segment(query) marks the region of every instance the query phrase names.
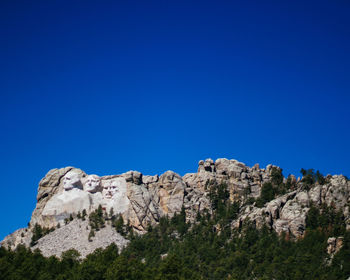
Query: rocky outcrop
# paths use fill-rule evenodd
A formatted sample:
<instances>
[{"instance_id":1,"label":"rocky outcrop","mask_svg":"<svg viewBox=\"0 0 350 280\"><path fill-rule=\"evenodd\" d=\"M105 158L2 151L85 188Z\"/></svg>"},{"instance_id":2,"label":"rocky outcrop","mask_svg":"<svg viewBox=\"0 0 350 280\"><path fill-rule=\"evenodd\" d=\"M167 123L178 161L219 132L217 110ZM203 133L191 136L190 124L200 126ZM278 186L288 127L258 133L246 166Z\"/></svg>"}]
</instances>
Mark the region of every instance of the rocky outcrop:
<instances>
[{"instance_id":1,"label":"rocky outcrop","mask_svg":"<svg viewBox=\"0 0 350 280\"><path fill-rule=\"evenodd\" d=\"M66 174L71 171L75 171L76 173L81 175L83 179L86 175L82 170L71 167L64 167L66 168L54 169L50 170L40 182L39 182L37 198L37 202L35 210L33 212L30 223L33 225L37 223L44 226L53 226L54 222L46 215L41 215L46 205L55 194L63 193L64 189L63 188L63 179ZM63 220L69 216L68 212L67 214L62 216Z\"/></svg>"},{"instance_id":2,"label":"rocky outcrop","mask_svg":"<svg viewBox=\"0 0 350 280\"><path fill-rule=\"evenodd\" d=\"M324 204L333 207L338 211L342 211L344 215L347 229L350 230L350 217L349 213L350 195L350 182L342 175L329 176L329 183L322 185L317 184L307 191L302 189L302 183L300 183L300 188L296 191L290 192L269 202L263 208L258 208L254 205L250 205L243 208L237 220L231 225L235 228L239 227L245 221L249 221L254 223L258 227L265 225L274 230L279 234L283 232L290 233L296 237L302 237L305 231L306 217L311 205L318 206Z\"/></svg>"},{"instance_id":3,"label":"rocky outcrop","mask_svg":"<svg viewBox=\"0 0 350 280\"><path fill-rule=\"evenodd\" d=\"M231 160L220 158L215 161L208 159L204 161L199 161L198 173L190 173L183 176L186 186L184 201L184 207L188 210L187 213L190 220L193 220L197 213L205 209L211 210L208 194L210 184L215 183L225 183L227 186L230 193L230 200L243 202L251 198L259 198L262 185L270 180L272 165L268 165L266 169L260 169L258 163L251 168L236 160Z\"/></svg>"},{"instance_id":4,"label":"rocky outcrop","mask_svg":"<svg viewBox=\"0 0 350 280\"><path fill-rule=\"evenodd\" d=\"M342 248L343 244L344 237L329 237L327 241L327 252L330 258L334 258L332 257Z\"/></svg>"},{"instance_id":5,"label":"rocky outcrop","mask_svg":"<svg viewBox=\"0 0 350 280\"><path fill-rule=\"evenodd\" d=\"M214 162L210 159L199 162L198 173L186 174L183 178L189 187L205 191L206 184L212 181L215 181L219 183L225 183L228 185L231 200L244 199L251 197L255 198L259 197L262 184L270 179L270 172L273 165L268 165L266 169L260 169L258 164L257 164L251 168L242 163L235 160L222 159L218 159Z\"/></svg>"},{"instance_id":6,"label":"rocky outcrop","mask_svg":"<svg viewBox=\"0 0 350 280\"><path fill-rule=\"evenodd\" d=\"M17 230L11 234L5 237L3 241L1 241L1 246L3 246L12 250L13 250L20 244L22 244L26 246L27 247L29 247L32 237L33 234L32 233L30 229L26 228L22 228Z\"/></svg>"},{"instance_id":7,"label":"rocky outcrop","mask_svg":"<svg viewBox=\"0 0 350 280\"><path fill-rule=\"evenodd\" d=\"M260 194L260 190L263 183L269 180L270 165L266 169L260 169L258 165L251 168L235 160L219 159L215 162L210 159L204 161L200 161L197 173L187 174L183 177L170 170L159 176L145 176L136 171L130 171L120 175L115 175L98 177L97 175L88 175L81 170L71 167L50 170L46 176L39 183L36 209L34 210L31 221L32 227L36 222L43 227L53 227L63 223L71 214L75 215L85 209L89 214L101 204L107 212L113 207L114 212L121 213L125 220L129 220L132 226L139 231L143 231L150 224L157 223L160 217L166 215L171 216L180 211L183 205L187 211L190 220L198 211L205 209L211 210L208 195L208 185L213 182L226 183L229 189L231 200L242 200L252 197L257 198Z\"/></svg>"},{"instance_id":8,"label":"rocky outcrop","mask_svg":"<svg viewBox=\"0 0 350 280\"><path fill-rule=\"evenodd\" d=\"M65 249L75 248L84 255L101 246L106 246L112 242L116 242L121 247L125 245L123 239L110 227L103 228L96 236L92 242L79 243L79 236L85 240L88 228L82 221L65 224L65 220L71 217L75 217L84 210L89 214L101 205L107 214L111 211L122 216L125 222L129 222L136 232L143 233L149 225L157 224L160 218L166 215L171 217L185 208L187 221L194 222L198 212L205 210L212 211L209 196L210 187L214 184L226 184L231 201L239 201L241 208L238 218L232 223L232 227L240 227L247 219L259 227L266 225L278 233L287 232L297 237L303 236L305 229L305 220L311 204L318 205L324 204L331 205L344 212L347 224L350 229L349 208L349 202L350 184L344 176L331 176L327 178L327 184L314 186L309 190L304 189L301 182L297 182L295 177L291 177L296 189L267 203L261 208L256 207L255 203L249 205L249 201L256 199L260 196L262 185L271 180L272 170L280 170L279 167L269 165L264 169L257 164L251 168L236 160L220 159L214 160L208 159L198 163L198 172L186 174L182 177L171 170L161 175L148 176L136 171L130 171L123 174L103 176L89 175L79 169L72 167L50 170L39 184L36 207L32 215L29 228L18 230L6 238L1 244L14 249L19 243L29 246L31 238L33 226L38 224L46 228L60 227L39 240L35 248L39 248L47 255L53 254L58 255L62 252L53 248L55 243ZM66 235L70 230L72 238L59 238Z\"/></svg>"}]
</instances>

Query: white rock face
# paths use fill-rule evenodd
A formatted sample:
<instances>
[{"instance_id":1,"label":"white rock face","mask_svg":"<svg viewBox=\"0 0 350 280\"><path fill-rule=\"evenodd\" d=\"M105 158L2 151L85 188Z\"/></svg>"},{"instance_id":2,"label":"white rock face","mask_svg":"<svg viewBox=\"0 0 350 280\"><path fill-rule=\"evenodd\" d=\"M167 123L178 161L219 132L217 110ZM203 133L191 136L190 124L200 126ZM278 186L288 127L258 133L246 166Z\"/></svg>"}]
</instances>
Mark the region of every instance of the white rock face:
<instances>
[{"instance_id":1,"label":"white rock face","mask_svg":"<svg viewBox=\"0 0 350 280\"><path fill-rule=\"evenodd\" d=\"M55 226L58 222L62 224L65 218L69 218L70 214L81 212L85 209L86 210L92 210L92 200L90 197L89 193L79 189L74 188L67 191L65 191L62 193L54 195L47 203L43 209L42 216L49 220L53 221L48 226L50 227Z\"/></svg>"},{"instance_id":2,"label":"white rock face","mask_svg":"<svg viewBox=\"0 0 350 280\"><path fill-rule=\"evenodd\" d=\"M148 225L157 223L160 217L164 215L172 216L184 206L186 210L188 220L193 221L198 211L206 209L210 210L207 185L215 181L219 183L223 182L228 185L231 200L259 197L262 184L269 179L269 172L256 166L250 168L242 163L235 160L219 159L214 162L211 158L199 163L198 172L193 174L187 174L183 177L169 170L160 176L143 176L140 172L130 171L120 175L102 176L88 175L79 169L71 167L51 170L39 184L37 206L33 213L31 222L32 226L37 223L44 227L51 227L63 222L65 218L86 210L88 214L96 209L100 205L108 212L113 208L114 213L121 213L125 221L129 220L132 226L140 232L144 231Z\"/></svg>"},{"instance_id":3,"label":"white rock face","mask_svg":"<svg viewBox=\"0 0 350 280\"><path fill-rule=\"evenodd\" d=\"M84 183L83 187L84 191L90 192L91 193L95 193L98 191L100 191L100 177L96 175L92 174L93 175L88 175Z\"/></svg>"},{"instance_id":4,"label":"white rock face","mask_svg":"<svg viewBox=\"0 0 350 280\"><path fill-rule=\"evenodd\" d=\"M68 191L74 189L72 188L77 188L82 189L81 177L80 176L77 172L72 170L67 173L66 174L63 178L63 186L64 190Z\"/></svg>"},{"instance_id":5,"label":"white rock face","mask_svg":"<svg viewBox=\"0 0 350 280\"><path fill-rule=\"evenodd\" d=\"M126 211L130 202L126 194L126 180L122 177L116 177L110 176L101 181L100 177L96 175L90 175L85 177L84 184L82 184L81 176L75 171L69 171L63 178L63 190L60 192L52 196L46 203L41 213L42 226L47 227L52 227L57 225L58 223L63 224L65 219L80 212L81 214L85 210L89 213L97 209L100 204L108 212L112 207L115 213L122 213ZM83 189L79 188L83 185Z\"/></svg>"},{"instance_id":6,"label":"white rock face","mask_svg":"<svg viewBox=\"0 0 350 280\"><path fill-rule=\"evenodd\" d=\"M97 209L100 204L107 213L113 208L113 212L121 214L125 222L129 222L136 232L143 233L149 225L156 225L162 216L167 215L171 217L185 208L187 221L194 222L198 212L205 210L212 211L209 196L210 186L214 184L226 184L229 191L231 202L238 201L243 205L251 199L259 198L262 185L271 180L271 172L276 166L268 165L264 170L257 164L251 168L236 160L222 159L214 161L210 159L199 161L197 173L186 174L182 177L173 171L168 171L161 175L146 176L136 171L130 171L120 175L99 176L95 175L88 175L81 170L73 167L68 167L50 170L39 183L36 208L33 212L29 228L19 230L5 238L2 244L10 248L14 248L19 244L29 245L33 226L37 223L43 227L53 227L60 224L61 228L40 239L38 243L47 255L54 254L59 255L58 249L48 249L51 245L60 246L61 239L57 234L63 235L70 230L75 236L74 243L68 243L61 248L67 249L80 238L87 239L86 226L74 221L65 226L63 221L71 215L74 217L85 210L88 214ZM349 206L350 182L342 175L328 177L328 183L322 186L316 185L306 192L293 176L295 187L292 191L269 202L262 208L258 208L253 205L243 206L236 220L232 222L232 227L240 227L248 218L258 227L266 225L278 233L286 232L298 237L302 237L304 233L306 216L312 204L318 206L324 203L344 212L346 226L350 230L350 213ZM102 234L107 229L102 229L95 237L95 244L104 245L108 243L98 243L100 238L106 238L112 242L112 233ZM86 254L96 247L91 247L80 242L76 249Z\"/></svg>"},{"instance_id":7,"label":"white rock face","mask_svg":"<svg viewBox=\"0 0 350 280\"><path fill-rule=\"evenodd\" d=\"M124 213L128 208L130 202L126 194L127 192L127 187L125 178L121 177L117 177L109 179L102 181L102 194L103 202L102 206L104 207L106 211L110 211L112 207L115 213Z\"/></svg>"},{"instance_id":8,"label":"white rock face","mask_svg":"<svg viewBox=\"0 0 350 280\"><path fill-rule=\"evenodd\" d=\"M46 175L39 183L36 207L32 214L32 217L30 222L32 226L36 223L43 226L48 227L52 226L55 220L50 217L41 215L48 201L55 195L65 192L64 184L70 189L68 182L69 180L65 180L65 175L71 171L74 171L74 174L79 174L80 182L87 176L82 170L75 168L71 167L67 167L59 169L53 169L49 171ZM82 188L78 180L76 185L78 189Z\"/></svg>"}]
</instances>

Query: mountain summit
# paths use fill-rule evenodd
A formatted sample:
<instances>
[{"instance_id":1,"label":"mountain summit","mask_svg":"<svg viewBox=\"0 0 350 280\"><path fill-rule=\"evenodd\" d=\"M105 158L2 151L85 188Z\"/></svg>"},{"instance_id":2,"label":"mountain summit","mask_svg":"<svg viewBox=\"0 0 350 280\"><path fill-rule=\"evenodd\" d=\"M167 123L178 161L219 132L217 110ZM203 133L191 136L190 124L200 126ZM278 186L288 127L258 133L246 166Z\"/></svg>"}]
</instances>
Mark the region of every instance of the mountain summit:
<instances>
[{"instance_id":1,"label":"mountain summit","mask_svg":"<svg viewBox=\"0 0 350 280\"><path fill-rule=\"evenodd\" d=\"M266 226L280 235L285 233L292 238L302 238L305 233L308 212L326 206L342 212L347 229L350 229L349 201L350 183L345 176L339 175L323 177L320 173L312 170L302 170L303 178L298 180L292 175L286 178L282 175L282 169L276 166L270 165L263 169L256 165L249 167L239 161L220 158L214 161L210 159L199 161L197 173L191 173L181 176L172 171L168 171L161 175L148 176L136 171L130 171L123 174L103 176L89 175L79 169L71 167L50 170L39 183L36 208L33 213L28 227L16 231L4 239L1 244L6 248L14 249L21 244L34 249L39 248L44 256L59 255L71 248L78 250L83 257L91 253L97 248L104 248L114 242L121 249L129 243L125 232L130 230L137 234L143 234L151 227L157 225L163 216L171 218L184 211L186 222L195 223L198 215L202 213L212 213L220 208L220 200L223 199L236 204L239 210L236 216L228 222L232 229L238 229L248 222L259 228ZM219 224L215 230L221 231Z\"/></svg>"}]
</instances>

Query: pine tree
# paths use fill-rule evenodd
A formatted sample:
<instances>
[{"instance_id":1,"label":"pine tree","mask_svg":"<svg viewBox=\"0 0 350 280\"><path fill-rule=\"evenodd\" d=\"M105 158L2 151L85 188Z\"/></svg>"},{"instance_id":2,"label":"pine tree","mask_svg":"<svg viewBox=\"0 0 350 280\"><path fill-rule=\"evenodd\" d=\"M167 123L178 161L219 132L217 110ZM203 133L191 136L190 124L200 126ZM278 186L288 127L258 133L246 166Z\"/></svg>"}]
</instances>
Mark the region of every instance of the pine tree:
<instances>
[{"instance_id":1,"label":"pine tree","mask_svg":"<svg viewBox=\"0 0 350 280\"><path fill-rule=\"evenodd\" d=\"M82 220L85 221L85 218L87 215L86 209L83 209L82 214Z\"/></svg>"},{"instance_id":2,"label":"pine tree","mask_svg":"<svg viewBox=\"0 0 350 280\"><path fill-rule=\"evenodd\" d=\"M92 238L95 237L95 233L93 229L91 229L88 236L88 241L91 242L92 242Z\"/></svg>"},{"instance_id":3,"label":"pine tree","mask_svg":"<svg viewBox=\"0 0 350 280\"><path fill-rule=\"evenodd\" d=\"M33 246L37 244L37 240L39 240L43 235L43 230L41 226L36 223L34 226L33 230L32 233L33 231L32 239L30 245L31 246Z\"/></svg>"}]
</instances>

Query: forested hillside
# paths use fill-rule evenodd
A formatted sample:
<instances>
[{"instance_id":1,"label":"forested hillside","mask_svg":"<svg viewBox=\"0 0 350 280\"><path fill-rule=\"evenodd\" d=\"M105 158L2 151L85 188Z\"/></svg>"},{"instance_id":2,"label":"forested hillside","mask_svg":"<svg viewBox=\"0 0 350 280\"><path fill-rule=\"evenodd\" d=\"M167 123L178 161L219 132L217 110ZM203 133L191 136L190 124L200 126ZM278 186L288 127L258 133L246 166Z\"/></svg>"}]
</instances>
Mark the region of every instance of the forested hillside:
<instances>
[{"instance_id":1,"label":"forested hillside","mask_svg":"<svg viewBox=\"0 0 350 280\"><path fill-rule=\"evenodd\" d=\"M0 247L0 271L1 279L34 279L38 280L63 279L108 279L268 279L347 279L350 275L350 232L345 230L344 217L340 211L325 205L318 207L311 206L306 219L307 223L304 237L300 238L284 233L279 236L272 230L265 226L259 229L247 219L240 228L233 228L230 223L237 218L241 206L237 203L230 203L227 187L223 184L211 186L210 195L213 211L198 212L195 223L186 222L186 213L184 209L172 218L162 217L157 226L149 226L146 235L135 235L130 227L122 226L121 221L116 221L116 229L130 240L129 245L120 253L114 244L103 250L99 249L82 260L76 250L65 251L60 259L54 256L47 258L43 257L38 249L33 252L21 245L13 252ZM327 252L328 238L340 236L343 238L340 250L334 254Z\"/></svg>"}]
</instances>

